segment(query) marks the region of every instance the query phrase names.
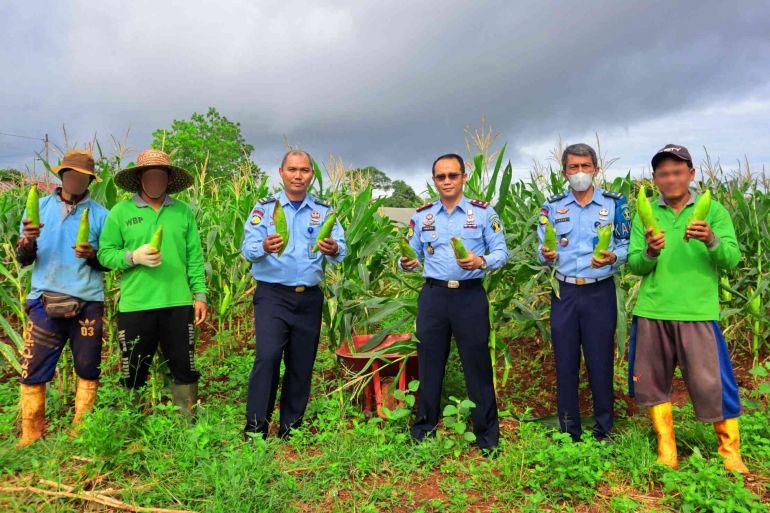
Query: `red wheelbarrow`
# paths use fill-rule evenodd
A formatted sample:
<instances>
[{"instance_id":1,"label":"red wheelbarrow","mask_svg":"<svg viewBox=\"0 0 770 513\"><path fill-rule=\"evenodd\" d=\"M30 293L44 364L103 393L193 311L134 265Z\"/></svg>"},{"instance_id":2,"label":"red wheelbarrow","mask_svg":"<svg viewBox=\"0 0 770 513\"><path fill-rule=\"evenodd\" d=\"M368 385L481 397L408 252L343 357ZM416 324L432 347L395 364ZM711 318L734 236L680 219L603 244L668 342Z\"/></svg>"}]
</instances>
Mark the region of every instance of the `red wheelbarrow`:
<instances>
[{"instance_id":1,"label":"red wheelbarrow","mask_svg":"<svg viewBox=\"0 0 770 513\"><path fill-rule=\"evenodd\" d=\"M382 410L383 402L383 378L394 377L403 369L399 376L398 389L405 392L407 383L418 378L417 354L415 353L405 358L400 354L395 353L382 355L371 363L372 378L364 388L364 412L371 414L372 408L372 396L375 397L378 417L388 420ZM335 352L342 360L348 369L356 373L360 372L365 368L371 357L363 354L359 356L351 352L348 342L344 341ZM411 339L413 334L396 334L385 337L382 343L369 352L379 352L397 342ZM374 335L360 335L353 337L353 346L358 349L365 345ZM391 361L402 358L400 362ZM403 406L403 401L398 402Z\"/></svg>"}]
</instances>

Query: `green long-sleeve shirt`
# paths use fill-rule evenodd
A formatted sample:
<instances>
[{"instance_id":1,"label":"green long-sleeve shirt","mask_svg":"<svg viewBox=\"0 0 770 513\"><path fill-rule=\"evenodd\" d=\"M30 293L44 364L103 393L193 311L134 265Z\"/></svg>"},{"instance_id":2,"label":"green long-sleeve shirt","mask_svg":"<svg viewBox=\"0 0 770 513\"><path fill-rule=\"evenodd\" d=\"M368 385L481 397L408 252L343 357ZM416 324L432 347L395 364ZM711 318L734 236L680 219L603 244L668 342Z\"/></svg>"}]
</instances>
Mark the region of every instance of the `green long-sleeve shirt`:
<instances>
[{"instance_id":1,"label":"green long-sleeve shirt","mask_svg":"<svg viewBox=\"0 0 770 513\"><path fill-rule=\"evenodd\" d=\"M692 190L690 199L678 215L663 200L662 195L653 205L653 212L661 229L665 231L665 247L657 258L651 258L646 251L645 230L640 220L633 219L628 262L633 273L642 276L642 281L633 315L653 319L687 321L703 321L720 320L718 285L719 269L726 270L734 268L740 260L740 253L731 218L723 205L713 201L705 221L709 224L716 237L715 241L709 246L697 240L684 241L688 218L692 216L696 195Z\"/></svg>"},{"instance_id":2,"label":"green long-sleeve shirt","mask_svg":"<svg viewBox=\"0 0 770 513\"><path fill-rule=\"evenodd\" d=\"M136 194L132 199L119 203L109 212L100 239L98 254L99 261L108 268L122 271L119 311L126 312L191 305L194 293L197 299L205 300L206 289L203 252L193 212L186 203L167 196L158 213ZM149 243L159 225L163 225L163 238L160 250L162 258L160 266L153 268L141 265L133 265L131 253L142 245Z\"/></svg>"}]
</instances>

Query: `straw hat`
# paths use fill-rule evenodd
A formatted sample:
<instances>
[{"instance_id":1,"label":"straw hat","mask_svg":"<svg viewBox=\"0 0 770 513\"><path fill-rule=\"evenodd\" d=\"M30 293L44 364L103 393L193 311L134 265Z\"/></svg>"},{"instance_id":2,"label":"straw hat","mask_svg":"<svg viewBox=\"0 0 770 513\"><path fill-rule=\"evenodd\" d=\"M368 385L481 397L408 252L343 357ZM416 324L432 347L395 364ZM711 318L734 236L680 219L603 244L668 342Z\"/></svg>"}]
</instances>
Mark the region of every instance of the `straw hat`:
<instances>
[{"instance_id":1,"label":"straw hat","mask_svg":"<svg viewBox=\"0 0 770 513\"><path fill-rule=\"evenodd\" d=\"M165 193L170 194L177 193L192 186L194 182L193 176L186 170L182 168L171 164L169 155L162 151L151 149L142 152L138 155L135 166L122 169L116 175L114 179L116 185L122 189L130 192L137 193L141 193L141 185L139 181L138 174L140 171L151 168L160 168L168 170L170 175L168 187Z\"/></svg>"},{"instance_id":2,"label":"straw hat","mask_svg":"<svg viewBox=\"0 0 770 513\"><path fill-rule=\"evenodd\" d=\"M61 171L72 170L88 175L93 176L98 183L102 181L99 177L95 175L95 165L93 157L89 152L82 150L71 150L65 154L61 166L52 166L50 170L61 178Z\"/></svg>"}]
</instances>

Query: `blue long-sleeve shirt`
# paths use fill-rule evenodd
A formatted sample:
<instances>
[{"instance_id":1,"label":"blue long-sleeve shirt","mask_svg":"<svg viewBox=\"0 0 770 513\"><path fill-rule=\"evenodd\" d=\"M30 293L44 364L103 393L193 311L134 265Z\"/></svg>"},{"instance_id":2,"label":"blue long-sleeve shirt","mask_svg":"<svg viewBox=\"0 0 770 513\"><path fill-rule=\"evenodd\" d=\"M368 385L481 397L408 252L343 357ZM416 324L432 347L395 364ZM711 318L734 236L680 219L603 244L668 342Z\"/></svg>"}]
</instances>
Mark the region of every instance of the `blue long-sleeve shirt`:
<instances>
[{"instance_id":1,"label":"blue long-sleeve shirt","mask_svg":"<svg viewBox=\"0 0 770 513\"><path fill-rule=\"evenodd\" d=\"M541 208L538 226L539 245L537 253L542 264L546 262L540 250L544 243L546 221L550 222L556 232L558 258L555 262L556 270L564 276L595 279L612 275L627 261L630 236L631 219L626 198L621 194L595 188L592 198L585 206L580 206L571 189L567 192L549 197L547 201ZM613 234L609 248L618 258L614 264L595 269L590 266L593 252L598 241L597 227L613 223Z\"/></svg>"},{"instance_id":2,"label":"blue long-sleeve shirt","mask_svg":"<svg viewBox=\"0 0 770 513\"><path fill-rule=\"evenodd\" d=\"M507 263L509 255L506 245L501 221L488 202L473 200L463 196L459 204L449 213L441 201L426 204L417 209L410 223L408 238L411 246L417 254L418 260L423 260L423 277L446 281L483 278L485 273L499 269ZM485 258L487 262L486 271L480 269L469 271L459 266L450 242L450 237L460 237L467 250Z\"/></svg>"},{"instance_id":3,"label":"blue long-sleeve shirt","mask_svg":"<svg viewBox=\"0 0 770 513\"><path fill-rule=\"evenodd\" d=\"M298 208L294 207L283 191L273 197L261 199L253 209L245 224L244 239L242 245L242 253L247 260L252 263L251 274L258 281L280 284L290 286L313 286L319 284L323 279L322 255L320 251L311 252L320 229L324 222L333 212L331 205L325 201L317 199L307 194ZM280 257L275 254L265 252L262 243L270 235L276 233L273 217L276 202L280 202L285 214L289 231L289 239L286 248ZM326 256L327 260L333 263L341 263L347 253L343 228L337 219L334 226L331 237L339 244L339 255L334 258Z\"/></svg>"},{"instance_id":4,"label":"blue long-sleeve shirt","mask_svg":"<svg viewBox=\"0 0 770 513\"><path fill-rule=\"evenodd\" d=\"M57 188L52 194L39 200L40 223L44 225L36 242L36 250L31 282L31 290L27 297L31 299L39 298L44 291L70 295L85 301L104 301L103 278L103 271L87 263L86 259L76 257L72 247L76 241L82 214L85 208L89 208L89 243L96 249L108 213L107 209L93 200L88 192L81 201L74 205L66 205L61 198L61 188ZM19 228L23 238L23 223ZM23 218L27 218L26 209Z\"/></svg>"}]
</instances>

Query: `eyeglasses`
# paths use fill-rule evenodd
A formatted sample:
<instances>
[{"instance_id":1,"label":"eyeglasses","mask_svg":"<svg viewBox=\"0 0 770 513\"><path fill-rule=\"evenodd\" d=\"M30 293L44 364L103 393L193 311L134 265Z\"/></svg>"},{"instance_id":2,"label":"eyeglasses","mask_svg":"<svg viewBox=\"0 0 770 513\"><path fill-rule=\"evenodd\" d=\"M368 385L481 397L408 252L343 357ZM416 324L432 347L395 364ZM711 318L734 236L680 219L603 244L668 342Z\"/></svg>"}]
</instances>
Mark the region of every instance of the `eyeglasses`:
<instances>
[{"instance_id":1,"label":"eyeglasses","mask_svg":"<svg viewBox=\"0 0 770 513\"><path fill-rule=\"evenodd\" d=\"M464 175L460 173L451 173L447 174L442 174L434 175L434 179L437 181L444 181L448 178L453 181L459 179L459 178Z\"/></svg>"}]
</instances>

